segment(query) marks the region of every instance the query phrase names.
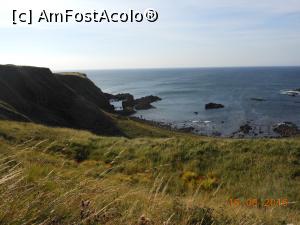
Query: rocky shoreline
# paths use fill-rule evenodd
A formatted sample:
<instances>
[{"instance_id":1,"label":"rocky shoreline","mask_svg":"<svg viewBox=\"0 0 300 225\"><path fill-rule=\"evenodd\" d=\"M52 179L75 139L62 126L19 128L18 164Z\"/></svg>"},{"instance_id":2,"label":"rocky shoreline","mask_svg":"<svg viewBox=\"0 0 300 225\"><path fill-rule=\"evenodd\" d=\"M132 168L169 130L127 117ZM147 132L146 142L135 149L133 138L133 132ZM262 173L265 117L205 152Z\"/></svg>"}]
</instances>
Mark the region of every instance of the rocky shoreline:
<instances>
[{"instance_id":1,"label":"rocky shoreline","mask_svg":"<svg viewBox=\"0 0 300 225\"><path fill-rule=\"evenodd\" d=\"M187 133L191 133L200 135L205 136L220 137L229 138L270 138L289 137L299 135L300 131L296 124L289 122L282 122L274 124L270 127L270 132L267 133L262 130L260 126L256 125L248 121L240 126L238 130L229 135L225 135L217 131L214 131L209 134L208 132L200 132L194 124L194 126L187 122L180 125L170 122L168 123L156 121L134 116L135 113L140 110L145 110L155 108L151 103L162 100L160 97L151 95L136 99L135 99L133 95L128 93L123 93L114 95L105 93L107 99L111 102L121 102L122 107L118 110L115 110L115 113L122 116L130 116L134 120L148 124L154 126L172 131L177 131ZM221 109L225 107L223 104L215 103L212 102L205 105L205 110L212 110ZM251 101L266 101L265 99L257 98L252 98ZM205 121L202 123L206 124L212 121ZM194 112L195 115L198 115L198 112ZM223 124L226 122L222 121L221 123Z\"/></svg>"},{"instance_id":2,"label":"rocky shoreline","mask_svg":"<svg viewBox=\"0 0 300 225\"><path fill-rule=\"evenodd\" d=\"M241 125L239 129L235 132L228 136L224 136L219 132L216 131L211 134L202 133L198 133L196 128L192 126L178 126L174 123L168 123L151 120L147 120L147 119L134 116L130 118L135 121L141 122L146 124L171 131L186 133L210 137L227 138L239 139L239 138L243 139L264 138L285 138L300 135L300 129L294 123L288 122L279 123L273 125L272 130L274 134L272 135L268 135L261 131L260 127L254 127L248 123Z\"/></svg>"},{"instance_id":3,"label":"rocky shoreline","mask_svg":"<svg viewBox=\"0 0 300 225\"><path fill-rule=\"evenodd\" d=\"M151 105L151 103L162 100L160 97L151 95L137 99L134 99L134 96L128 93L114 95L108 94L110 100L121 101L123 109L115 112L118 114L124 116L130 116L133 120L145 123L154 126L172 131L197 134L204 136L218 137L231 138L271 138L290 137L295 136L300 134L300 130L297 125L291 122L284 122L278 123L273 125L271 129L273 134L267 134L258 126L251 124L251 121L245 122L247 123L241 125L238 130L227 136L222 135L222 133L215 131L210 134L202 133L197 130L195 126L191 126L186 123L179 127L178 124L172 122L168 123L156 121L134 116L135 113L139 110L145 110L155 107ZM216 103L209 103L204 106L206 110L216 109L220 109L225 107L224 105ZM265 100L257 99L256 98L252 100L259 101L263 101ZM197 115L198 111L193 114ZM221 123L225 123L223 120Z\"/></svg>"},{"instance_id":4,"label":"rocky shoreline","mask_svg":"<svg viewBox=\"0 0 300 225\"><path fill-rule=\"evenodd\" d=\"M27 122L32 122L49 126L87 130L96 134L107 135L121 135L122 132L107 113L112 113L117 115L134 117L139 110L145 110L154 108L153 103L162 100L160 97L152 95L139 98L135 98L132 94L128 93L118 94L114 95L105 93L90 80L86 74L74 72L54 73L49 69L37 67L8 65L0 65L0 119ZM145 118L133 118L135 119L159 127L182 132L194 133L200 135L237 138L270 137L288 137L300 134L299 129L296 124L289 122L282 122L274 124L267 124L268 129L261 129L262 125L257 124L253 121L249 121L237 127L237 131L232 133L232 131L235 127L225 121L202 121L200 112L192 111L191 115L197 118L194 120L176 122L172 121L168 123L155 121L150 121ZM210 102L202 106L206 110L222 111L225 106L219 103ZM300 93L298 88L284 94L291 94ZM265 101L265 99L259 98L252 98L251 101ZM118 103L120 108L116 108L113 103ZM225 128L220 134L220 128ZM227 131L226 128L231 128L233 129Z\"/></svg>"}]
</instances>

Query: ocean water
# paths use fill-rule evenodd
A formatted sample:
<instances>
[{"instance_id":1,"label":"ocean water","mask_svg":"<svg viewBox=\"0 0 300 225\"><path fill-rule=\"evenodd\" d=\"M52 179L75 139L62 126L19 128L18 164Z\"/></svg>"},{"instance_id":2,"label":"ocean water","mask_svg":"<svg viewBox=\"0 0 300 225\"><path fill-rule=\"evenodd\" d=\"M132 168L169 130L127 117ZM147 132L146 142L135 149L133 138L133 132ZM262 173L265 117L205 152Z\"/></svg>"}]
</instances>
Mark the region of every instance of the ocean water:
<instances>
[{"instance_id":1,"label":"ocean water","mask_svg":"<svg viewBox=\"0 0 300 225\"><path fill-rule=\"evenodd\" d=\"M148 95L157 95L163 100L152 104L156 107L154 109L138 111L134 116L169 124L178 128L191 126L195 128L195 132L200 134L211 135L231 136L242 125L248 123L254 128L253 132L262 136L273 136L273 126L278 123L287 121L292 122L300 126L300 95L293 96L287 95L286 91L300 88L300 67L272 67L267 68L208 68L186 69L165 69L131 70L97 70L81 71L86 73L91 80L105 92L114 94L121 93L132 93L136 98ZM222 109L205 110L205 104L210 102L221 103L226 107ZM266 100L264 101L256 101L251 98L258 98Z\"/></svg>"}]
</instances>

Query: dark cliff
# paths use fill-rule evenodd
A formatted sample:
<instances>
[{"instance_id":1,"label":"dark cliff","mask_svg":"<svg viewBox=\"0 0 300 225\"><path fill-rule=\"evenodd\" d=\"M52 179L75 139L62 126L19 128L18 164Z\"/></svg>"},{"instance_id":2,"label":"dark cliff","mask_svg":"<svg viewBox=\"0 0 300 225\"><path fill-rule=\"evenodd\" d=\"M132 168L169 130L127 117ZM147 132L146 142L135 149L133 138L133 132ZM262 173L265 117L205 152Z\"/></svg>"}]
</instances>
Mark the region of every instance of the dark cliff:
<instances>
[{"instance_id":1,"label":"dark cliff","mask_svg":"<svg viewBox=\"0 0 300 225\"><path fill-rule=\"evenodd\" d=\"M54 74L47 68L30 67L9 65L0 65L0 119L24 121L29 121L54 126L66 127L89 130L95 133L111 135L120 133L114 124L108 112L112 111L113 109L103 92L90 81L86 76L78 74Z\"/></svg>"}]
</instances>

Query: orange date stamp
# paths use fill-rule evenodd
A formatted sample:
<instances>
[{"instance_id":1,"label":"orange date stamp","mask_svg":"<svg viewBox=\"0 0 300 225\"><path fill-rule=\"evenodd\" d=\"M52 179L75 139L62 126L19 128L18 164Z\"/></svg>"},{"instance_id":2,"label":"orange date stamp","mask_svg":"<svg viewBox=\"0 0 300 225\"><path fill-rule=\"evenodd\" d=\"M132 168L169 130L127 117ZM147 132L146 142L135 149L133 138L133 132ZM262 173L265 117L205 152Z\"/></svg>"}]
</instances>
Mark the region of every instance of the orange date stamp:
<instances>
[{"instance_id":1,"label":"orange date stamp","mask_svg":"<svg viewBox=\"0 0 300 225\"><path fill-rule=\"evenodd\" d=\"M269 198L265 199L251 198L245 199L235 198L231 198L226 202L232 207L237 207L241 206L261 208L264 207L266 208L271 207L287 207L289 203L288 199L284 198L280 199L275 199Z\"/></svg>"}]
</instances>

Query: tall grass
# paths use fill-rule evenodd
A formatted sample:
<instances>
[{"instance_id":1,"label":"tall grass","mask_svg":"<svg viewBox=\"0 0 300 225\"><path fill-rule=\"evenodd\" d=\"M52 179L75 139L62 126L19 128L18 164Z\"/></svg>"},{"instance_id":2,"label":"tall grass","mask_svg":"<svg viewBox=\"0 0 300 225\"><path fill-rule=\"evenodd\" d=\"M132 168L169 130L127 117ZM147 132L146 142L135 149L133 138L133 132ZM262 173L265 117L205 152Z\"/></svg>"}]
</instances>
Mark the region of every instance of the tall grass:
<instances>
[{"instance_id":1,"label":"tall grass","mask_svg":"<svg viewBox=\"0 0 300 225\"><path fill-rule=\"evenodd\" d=\"M31 124L7 122L1 121L0 129L0 224L135 224L139 225L152 224L187 224L192 225L233 224L270 224L298 224L300 220L300 180L298 174L300 162L300 142L299 138L272 140L235 140L206 138L183 134L177 134L159 131L165 133L161 139L147 132L135 138L131 132L131 138L102 137L93 135L87 132L68 129L52 128ZM262 200L268 198L288 198L290 202L287 207L280 206L266 207L232 206L227 202L231 198L245 200L249 198L258 198Z\"/></svg>"}]
</instances>

